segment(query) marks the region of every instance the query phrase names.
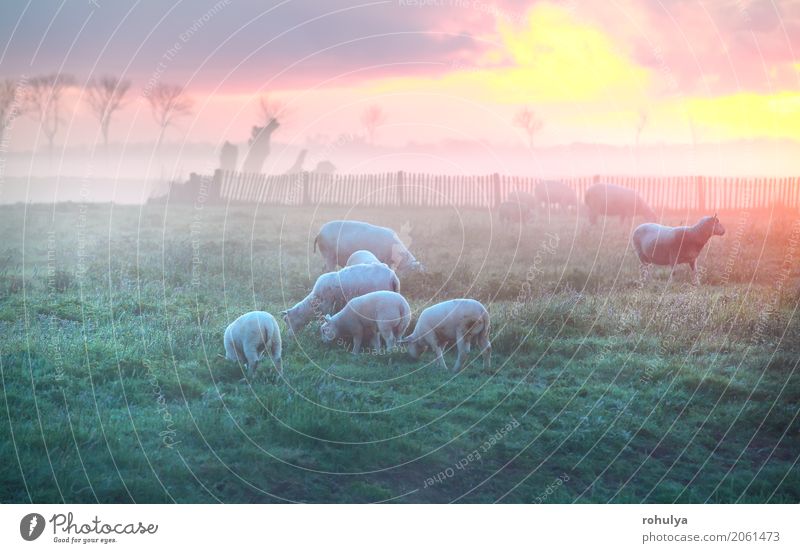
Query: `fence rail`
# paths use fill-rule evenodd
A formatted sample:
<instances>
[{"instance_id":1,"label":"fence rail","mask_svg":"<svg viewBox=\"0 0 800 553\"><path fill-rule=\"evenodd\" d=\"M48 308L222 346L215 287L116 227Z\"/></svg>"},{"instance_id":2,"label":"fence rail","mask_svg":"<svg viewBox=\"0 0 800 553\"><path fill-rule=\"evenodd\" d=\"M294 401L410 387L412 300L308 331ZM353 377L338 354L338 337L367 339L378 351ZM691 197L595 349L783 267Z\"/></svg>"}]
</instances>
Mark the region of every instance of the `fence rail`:
<instances>
[{"instance_id":1,"label":"fence rail","mask_svg":"<svg viewBox=\"0 0 800 553\"><path fill-rule=\"evenodd\" d=\"M221 201L245 202L278 205L416 206L425 207L448 206L483 208L493 207L517 189L533 194L538 178L494 174L473 176L455 175L439 175L399 172L355 175L327 175L306 172L292 175L269 175L232 172L218 170L213 177L213 185ZM774 206L800 208L800 177L769 178L684 176L680 177L594 176L560 179L575 190L581 203L588 187L597 182L615 183L635 190L654 208L698 211L770 208Z\"/></svg>"}]
</instances>

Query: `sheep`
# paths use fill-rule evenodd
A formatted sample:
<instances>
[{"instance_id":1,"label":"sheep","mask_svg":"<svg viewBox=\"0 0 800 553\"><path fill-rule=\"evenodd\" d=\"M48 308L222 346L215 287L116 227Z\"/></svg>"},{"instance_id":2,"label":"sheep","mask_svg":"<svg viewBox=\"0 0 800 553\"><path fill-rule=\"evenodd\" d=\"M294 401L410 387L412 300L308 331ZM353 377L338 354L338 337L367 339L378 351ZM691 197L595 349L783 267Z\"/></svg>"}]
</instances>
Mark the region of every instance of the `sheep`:
<instances>
[{"instance_id":1,"label":"sheep","mask_svg":"<svg viewBox=\"0 0 800 553\"><path fill-rule=\"evenodd\" d=\"M537 200L535 196L527 192L520 190L515 190L510 192L507 199L508 202L517 203L526 206L528 209L533 210L537 207Z\"/></svg>"},{"instance_id":2,"label":"sheep","mask_svg":"<svg viewBox=\"0 0 800 553\"><path fill-rule=\"evenodd\" d=\"M359 250L367 250L371 252L382 262L387 264L393 269L399 272L403 272L407 270L425 270L410 252L392 229L373 225L365 222L336 220L327 223L322 226L314 241L314 252L318 246L325 261L326 271L332 271L339 265L344 266L350 255Z\"/></svg>"},{"instance_id":3,"label":"sheep","mask_svg":"<svg viewBox=\"0 0 800 553\"><path fill-rule=\"evenodd\" d=\"M394 271L385 264L359 264L346 267L338 271L329 272L320 276L309 294L302 300L289 309L281 311L281 315L288 328L289 333L293 335L303 329L314 317L315 313L323 315L336 312L337 308L341 308L351 299L373 291L384 290L399 292L400 288L400 282Z\"/></svg>"},{"instance_id":4,"label":"sheep","mask_svg":"<svg viewBox=\"0 0 800 553\"><path fill-rule=\"evenodd\" d=\"M346 266L351 266L359 264L372 264L381 263L381 261L371 252L367 250L358 250L350 255L347 261Z\"/></svg>"},{"instance_id":5,"label":"sheep","mask_svg":"<svg viewBox=\"0 0 800 553\"><path fill-rule=\"evenodd\" d=\"M320 326L320 335L324 343L329 343L337 339L353 338L353 354L360 354L362 342L366 339L370 339L373 350L381 351L381 337L388 351L394 348L405 332L410 322L410 306L403 296L396 292L384 291L376 291L351 299L342 311L333 316L326 314L324 323Z\"/></svg>"},{"instance_id":6,"label":"sheep","mask_svg":"<svg viewBox=\"0 0 800 553\"><path fill-rule=\"evenodd\" d=\"M616 215L620 217L621 223L625 222L626 217L643 216L646 222L652 222L657 219L656 214L634 190L612 184L595 184L587 189L585 195L585 202L588 208L589 220L592 225L596 223L597 217L602 215L611 216Z\"/></svg>"},{"instance_id":7,"label":"sheep","mask_svg":"<svg viewBox=\"0 0 800 553\"><path fill-rule=\"evenodd\" d=\"M270 313L262 311L252 311L242 315L228 325L224 333L224 346L227 360L246 363L249 377L253 377L259 361L265 352L269 355L276 370L282 375L282 363L281 356L282 346L280 330L277 321Z\"/></svg>"},{"instance_id":8,"label":"sheep","mask_svg":"<svg viewBox=\"0 0 800 553\"><path fill-rule=\"evenodd\" d=\"M458 354L453 372L460 371L473 343L482 351L484 369L489 370L491 363L491 344L489 340L490 320L488 312L479 301L471 299L452 299L429 307L422 312L412 334L400 341L400 346L406 346L409 354L416 360L428 347L434 352L441 367L448 370L443 355L443 345L456 343Z\"/></svg>"},{"instance_id":9,"label":"sheep","mask_svg":"<svg viewBox=\"0 0 800 553\"><path fill-rule=\"evenodd\" d=\"M703 217L693 226L670 227L653 223L646 223L638 226L634 231L631 239L634 248L641 262L642 280L646 279L650 264L675 266L684 263L688 264L693 274L693 281L699 285L699 280L696 270L696 259L710 238L715 235L721 236L726 234L716 215Z\"/></svg>"},{"instance_id":10,"label":"sheep","mask_svg":"<svg viewBox=\"0 0 800 553\"><path fill-rule=\"evenodd\" d=\"M528 206L523 204L507 201L499 204L498 209L499 218L501 222L506 221L512 223L524 224L531 220L532 212Z\"/></svg>"},{"instance_id":11,"label":"sheep","mask_svg":"<svg viewBox=\"0 0 800 553\"><path fill-rule=\"evenodd\" d=\"M535 197L538 205L551 206L558 205L560 209L564 210L572 206L577 208L577 196L574 190L566 184L560 181L551 180L549 181L537 181L535 188Z\"/></svg>"}]
</instances>

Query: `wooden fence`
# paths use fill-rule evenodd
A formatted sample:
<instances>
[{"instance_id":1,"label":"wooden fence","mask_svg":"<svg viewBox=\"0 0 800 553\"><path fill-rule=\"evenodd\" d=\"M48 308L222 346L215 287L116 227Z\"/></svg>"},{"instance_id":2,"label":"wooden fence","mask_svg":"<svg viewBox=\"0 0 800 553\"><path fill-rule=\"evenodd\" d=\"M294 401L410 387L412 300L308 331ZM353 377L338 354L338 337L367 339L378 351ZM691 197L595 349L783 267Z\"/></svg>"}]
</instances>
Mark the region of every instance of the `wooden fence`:
<instances>
[{"instance_id":1,"label":"wooden fence","mask_svg":"<svg viewBox=\"0 0 800 553\"><path fill-rule=\"evenodd\" d=\"M286 205L411 206L429 207L446 206L483 208L492 207L507 197L510 192L517 189L533 193L538 178L499 175L463 176L422 174L401 172L357 175L325 175L306 172L294 175L270 175L238 173L218 170L213 177L214 195L223 201ZM634 189L653 207L659 209L706 211L733 209L767 209L773 207L800 208L800 177L777 178L679 177L636 177L594 176L560 179L575 190L581 203L588 187L597 182L610 182Z\"/></svg>"}]
</instances>

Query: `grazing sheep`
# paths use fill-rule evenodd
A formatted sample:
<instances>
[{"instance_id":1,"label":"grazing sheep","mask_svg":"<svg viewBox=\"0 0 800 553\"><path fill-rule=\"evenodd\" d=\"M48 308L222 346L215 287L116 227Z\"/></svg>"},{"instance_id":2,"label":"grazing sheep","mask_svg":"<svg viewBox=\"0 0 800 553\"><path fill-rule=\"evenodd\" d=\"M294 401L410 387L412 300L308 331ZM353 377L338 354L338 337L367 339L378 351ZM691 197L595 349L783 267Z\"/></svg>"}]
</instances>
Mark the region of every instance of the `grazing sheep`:
<instances>
[{"instance_id":1,"label":"grazing sheep","mask_svg":"<svg viewBox=\"0 0 800 553\"><path fill-rule=\"evenodd\" d=\"M648 269L651 264L673 266L684 263L688 264L693 274L693 280L698 283L696 268L696 259L710 238L715 235L723 236L725 232L716 215L702 217L694 226L671 227L652 223L645 223L636 228L632 236L632 244L642 264L641 269L643 279L647 277Z\"/></svg>"},{"instance_id":2,"label":"grazing sheep","mask_svg":"<svg viewBox=\"0 0 800 553\"><path fill-rule=\"evenodd\" d=\"M561 181L549 180L537 182L535 188L535 197L538 205L551 206L558 205L560 210L565 210L571 207L577 207L578 200L575 191L569 186Z\"/></svg>"},{"instance_id":3,"label":"grazing sheep","mask_svg":"<svg viewBox=\"0 0 800 553\"><path fill-rule=\"evenodd\" d=\"M349 266L340 270L323 274L317 280L311 292L302 300L288 310L280 311L290 334L300 331L314 318L315 313L321 315L333 313L342 307L353 298L375 291L384 290L399 292L400 288L400 282L394 271L384 264L361 264Z\"/></svg>"},{"instance_id":4,"label":"grazing sheep","mask_svg":"<svg viewBox=\"0 0 800 553\"><path fill-rule=\"evenodd\" d=\"M258 363L264 353L268 353L277 371L282 375L281 346L281 335L277 321L271 314L263 311L252 311L240 316L227 327L224 334L224 344L226 355L226 359L242 363L246 363L249 377L253 377Z\"/></svg>"},{"instance_id":5,"label":"grazing sheep","mask_svg":"<svg viewBox=\"0 0 800 553\"><path fill-rule=\"evenodd\" d=\"M517 203L526 206L528 209L533 210L537 207L537 200L535 196L527 192L520 190L514 190L509 193L507 200L508 202Z\"/></svg>"},{"instance_id":6,"label":"grazing sheep","mask_svg":"<svg viewBox=\"0 0 800 553\"><path fill-rule=\"evenodd\" d=\"M383 263L400 272L410 269L417 270L423 270L422 266L408 250L393 229L376 226L365 222L336 220L323 225L314 241L314 252L318 246L326 265L326 271L332 271L339 265L344 266L350 255L359 250L366 250L371 252Z\"/></svg>"},{"instance_id":7,"label":"grazing sheep","mask_svg":"<svg viewBox=\"0 0 800 553\"><path fill-rule=\"evenodd\" d=\"M359 264L370 264L381 263L381 261L371 252L367 250L358 250L350 255L347 261L346 266L351 266Z\"/></svg>"},{"instance_id":8,"label":"grazing sheep","mask_svg":"<svg viewBox=\"0 0 800 553\"><path fill-rule=\"evenodd\" d=\"M459 372L473 343L482 350L484 369L490 369L491 345L489 340L490 320L488 312L480 302L472 299L453 299L431 306L422 312L412 334L400 341L401 345L407 345L409 354L416 360L428 347L434 352L442 368L447 369L443 354L443 345L456 343L458 354L453 370Z\"/></svg>"},{"instance_id":9,"label":"grazing sheep","mask_svg":"<svg viewBox=\"0 0 800 553\"><path fill-rule=\"evenodd\" d=\"M528 206L523 204L507 201L499 204L498 208L499 218L501 222L507 222L521 224L525 224L531 220L532 212Z\"/></svg>"},{"instance_id":10,"label":"grazing sheep","mask_svg":"<svg viewBox=\"0 0 800 553\"><path fill-rule=\"evenodd\" d=\"M353 354L358 354L365 339L371 340L372 348L376 351L381 350L381 337L388 350L394 348L398 341L402 337L410 322L410 306L403 296L395 292L377 291L360 296L349 301L343 310L333 316L325 315L325 321L320 328L322 342L329 343L337 339L353 338Z\"/></svg>"},{"instance_id":11,"label":"grazing sheep","mask_svg":"<svg viewBox=\"0 0 800 553\"><path fill-rule=\"evenodd\" d=\"M657 219L656 214L634 190L611 184L595 184L587 189L585 196L585 202L588 208L590 224L594 225L598 216L619 216L622 223L629 217L643 216L646 222L651 222Z\"/></svg>"}]
</instances>

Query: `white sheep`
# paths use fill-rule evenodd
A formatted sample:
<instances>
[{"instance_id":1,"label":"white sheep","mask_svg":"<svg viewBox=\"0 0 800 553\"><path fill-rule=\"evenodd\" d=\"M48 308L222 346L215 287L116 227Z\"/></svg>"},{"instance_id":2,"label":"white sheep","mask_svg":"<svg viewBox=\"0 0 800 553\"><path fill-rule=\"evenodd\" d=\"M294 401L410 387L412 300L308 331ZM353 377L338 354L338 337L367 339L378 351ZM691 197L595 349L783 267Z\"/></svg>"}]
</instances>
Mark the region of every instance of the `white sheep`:
<instances>
[{"instance_id":1,"label":"white sheep","mask_svg":"<svg viewBox=\"0 0 800 553\"><path fill-rule=\"evenodd\" d=\"M311 292L302 300L289 309L280 312L291 334L301 331L316 315L322 315L334 313L340 309L351 299L373 291L384 290L399 292L400 288L400 282L393 270L383 263L378 264L359 264L321 275L317 280Z\"/></svg>"},{"instance_id":2,"label":"white sheep","mask_svg":"<svg viewBox=\"0 0 800 553\"><path fill-rule=\"evenodd\" d=\"M412 334L399 342L407 347L409 354L416 360L428 347L434 352L440 365L446 370L447 366L443 356L443 346L455 343L459 352L453 369L455 373L460 370L473 343L482 350L484 369L490 369L491 345L489 340L490 320L488 312L480 302L472 299L452 299L432 306L422 311Z\"/></svg>"},{"instance_id":3,"label":"white sheep","mask_svg":"<svg viewBox=\"0 0 800 553\"><path fill-rule=\"evenodd\" d=\"M351 266L359 264L376 264L381 262L373 253L367 250L357 250L350 255L347 261L346 266Z\"/></svg>"},{"instance_id":4,"label":"white sheep","mask_svg":"<svg viewBox=\"0 0 800 553\"><path fill-rule=\"evenodd\" d=\"M351 254L359 250L366 250L371 252L382 262L387 264L399 273L409 270L420 271L424 270L422 266L405 246L394 230L358 221L335 220L324 224L315 238L314 243L314 251L318 248L325 261L326 271L333 271L337 265L344 265Z\"/></svg>"},{"instance_id":5,"label":"white sheep","mask_svg":"<svg viewBox=\"0 0 800 553\"><path fill-rule=\"evenodd\" d=\"M246 363L249 377L253 377L258 363L265 353L269 355L278 373L282 374L281 346L282 347L280 330L276 319L269 313L262 311L252 311L242 315L226 327L224 335L224 345L226 353L226 359L242 363Z\"/></svg>"},{"instance_id":6,"label":"white sheep","mask_svg":"<svg viewBox=\"0 0 800 553\"><path fill-rule=\"evenodd\" d=\"M353 354L358 354L365 339L370 340L373 350L381 351L381 337L388 350L393 349L406 330L410 322L410 306L403 296L396 292L384 291L376 291L350 300L342 311L333 316L327 315L319 330L323 343L329 343L337 339L353 338Z\"/></svg>"},{"instance_id":7,"label":"white sheep","mask_svg":"<svg viewBox=\"0 0 800 553\"><path fill-rule=\"evenodd\" d=\"M715 235L721 236L725 234L725 230L716 215L712 216L706 216L702 218L693 226L670 227L653 223L645 223L636 228L632 236L632 244L642 264L641 268L642 280L647 279L650 264L674 267L678 264L687 263L694 275L693 280L695 284L699 284L696 268L696 260L702 250L711 237Z\"/></svg>"}]
</instances>

